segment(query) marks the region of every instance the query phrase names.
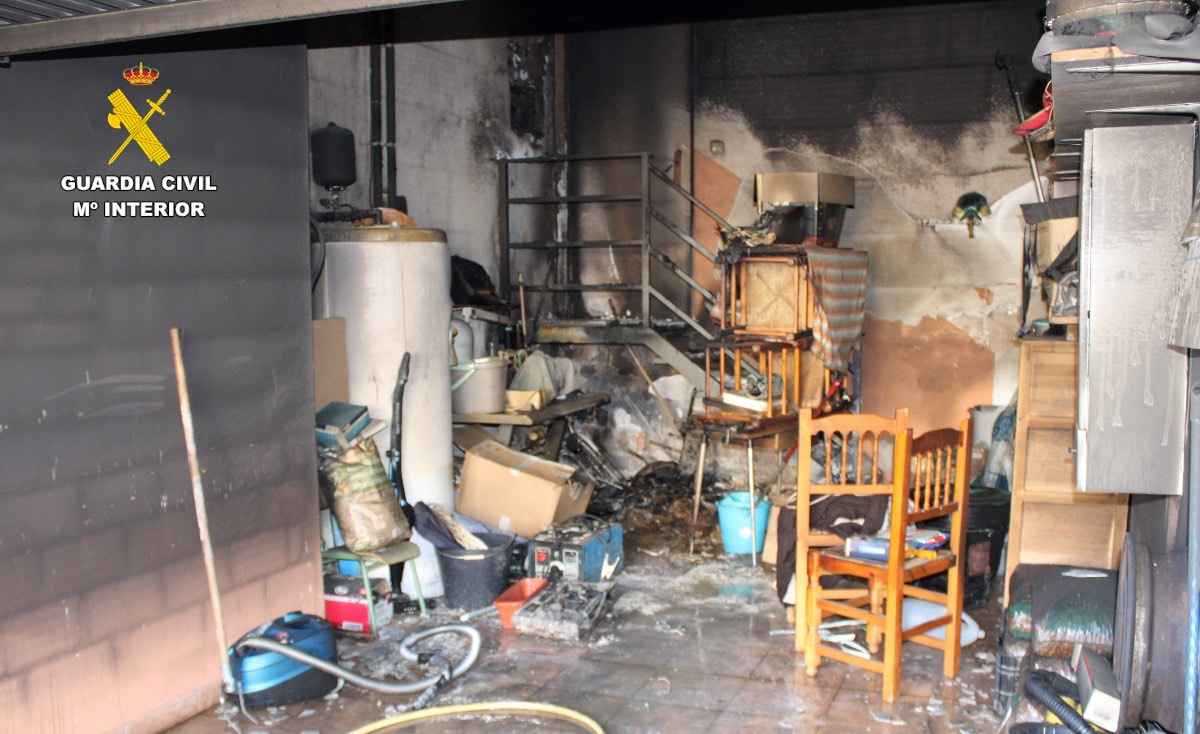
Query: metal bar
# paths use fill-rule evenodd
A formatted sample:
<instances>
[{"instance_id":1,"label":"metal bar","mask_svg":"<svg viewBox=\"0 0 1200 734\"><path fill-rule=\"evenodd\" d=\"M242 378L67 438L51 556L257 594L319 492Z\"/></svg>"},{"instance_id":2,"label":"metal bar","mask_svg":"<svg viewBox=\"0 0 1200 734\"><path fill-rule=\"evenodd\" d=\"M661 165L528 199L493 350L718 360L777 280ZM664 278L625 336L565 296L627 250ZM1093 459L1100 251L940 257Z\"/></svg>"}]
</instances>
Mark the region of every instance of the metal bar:
<instances>
[{"instance_id":1,"label":"metal bar","mask_svg":"<svg viewBox=\"0 0 1200 734\"><path fill-rule=\"evenodd\" d=\"M641 285L627 284L566 284L556 283L554 284L524 284L524 289L529 292L634 292L642 290ZM510 283L510 288L516 284Z\"/></svg>"},{"instance_id":2,"label":"metal bar","mask_svg":"<svg viewBox=\"0 0 1200 734\"><path fill-rule=\"evenodd\" d=\"M528 249L539 250L572 249L607 248L612 247L641 247L641 240L578 240L564 241L544 240L542 241L533 241L513 242L508 244L509 249Z\"/></svg>"},{"instance_id":3,"label":"metal bar","mask_svg":"<svg viewBox=\"0 0 1200 734\"><path fill-rule=\"evenodd\" d=\"M757 530L756 507L756 493L754 467L753 439L747 439L748 475L748 485L750 504L752 568L757 566ZM796 593L797 600L801 597L798 589Z\"/></svg>"},{"instance_id":4,"label":"metal bar","mask_svg":"<svg viewBox=\"0 0 1200 734\"><path fill-rule=\"evenodd\" d=\"M690 201L694 205L722 226L729 229L735 228L722 217L673 180L668 174L655 166L651 165L651 170L657 177L663 181L670 187Z\"/></svg>"},{"instance_id":5,"label":"metal bar","mask_svg":"<svg viewBox=\"0 0 1200 734\"><path fill-rule=\"evenodd\" d=\"M711 263L716 263L716 255L712 253L700 243L675 223L655 208L651 207L651 215L687 244L695 251L699 253Z\"/></svg>"},{"instance_id":6,"label":"metal bar","mask_svg":"<svg viewBox=\"0 0 1200 734\"><path fill-rule=\"evenodd\" d=\"M1066 68L1067 73L1200 73L1200 62L1196 61L1176 60L1166 60L1162 61L1148 61L1123 64L1109 64Z\"/></svg>"},{"instance_id":7,"label":"metal bar","mask_svg":"<svg viewBox=\"0 0 1200 734\"><path fill-rule=\"evenodd\" d=\"M707 378L705 381L705 397L708 398L713 397L711 389L713 380L712 379L712 352L711 348L705 348L705 373Z\"/></svg>"},{"instance_id":8,"label":"metal bar","mask_svg":"<svg viewBox=\"0 0 1200 734\"><path fill-rule=\"evenodd\" d=\"M662 294L652 287L647 286L646 291L648 295L656 299L660 302L694 330L709 340L713 339L714 335L701 325L689 315L668 299Z\"/></svg>"},{"instance_id":9,"label":"metal bar","mask_svg":"<svg viewBox=\"0 0 1200 734\"><path fill-rule=\"evenodd\" d=\"M578 154L571 154L505 159L512 163L535 163L599 161L633 159L639 159L648 154L642 153L623 153L619 154L602 154L598 155Z\"/></svg>"},{"instance_id":10,"label":"metal bar","mask_svg":"<svg viewBox=\"0 0 1200 734\"><path fill-rule=\"evenodd\" d=\"M499 200L500 204L498 213L499 243L500 251L498 261L500 291L498 295L502 300L507 301L510 290L510 247L509 240L510 236L509 221L509 180L508 161L502 159L498 161L499 167Z\"/></svg>"},{"instance_id":11,"label":"metal bar","mask_svg":"<svg viewBox=\"0 0 1200 734\"><path fill-rule=\"evenodd\" d=\"M1200 611L1200 456L1200 418L1196 417L1200 402L1195 395L1200 385L1192 384L1193 399L1188 407L1193 416L1189 419L1189 473L1186 487L1188 527L1187 560L1188 621L1185 659L1188 667L1185 673L1185 709L1184 734L1197 734L1197 702L1200 686ZM1196 351L1191 350L1189 364L1192 380L1200 379L1200 360Z\"/></svg>"},{"instance_id":12,"label":"metal bar","mask_svg":"<svg viewBox=\"0 0 1200 734\"><path fill-rule=\"evenodd\" d=\"M644 197L637 195L596 195L577 195L511 198L507 202L512 205L539 204L607 203L633 203L642 201Z\"/></svg>"},{"instance_id":13,"label":"metal bar","mask_svg":"<svg viewBox=\"0 0 1200 734\"><path fill-rule=\"evenodd\" d=\"M705 287L685 272L664 253L655 249L651 248L650 253L653 257L666 267L668 271L675 275L689 286L693 290L700 293L708 302L716 304L716 297L714 293Z\"/></svg>"},{"instance_id":14,"label":"metal bar","mask_svg":"<svg viewBox=\"0 0 1200 734\"><path fill-rule=\"evenodd\" d=\"M650 310L651 301L650 294L650 201L649 154L644 152L641 156L641 193L642 215L642 236L643 244L641 254L642 289L641 300L641 305L643 325L649 327L651 315Z\"/></svg>"}]
</instances>

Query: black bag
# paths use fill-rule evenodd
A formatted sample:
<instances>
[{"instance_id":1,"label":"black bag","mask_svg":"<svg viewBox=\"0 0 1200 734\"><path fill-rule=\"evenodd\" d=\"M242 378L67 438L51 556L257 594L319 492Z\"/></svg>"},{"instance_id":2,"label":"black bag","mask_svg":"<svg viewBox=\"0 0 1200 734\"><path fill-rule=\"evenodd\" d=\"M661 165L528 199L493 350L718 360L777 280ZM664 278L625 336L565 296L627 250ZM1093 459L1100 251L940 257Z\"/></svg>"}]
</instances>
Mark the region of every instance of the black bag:
<instances>
[{"instance_id":1,"label":"black bag","mask_svg":"<svg viewBox=\"0 0 1200 734\"><path fill-rule=\"evenodd\" d=\"M502 303L495 291L495 287L485 268L476 262L453 254L451 260L451 284L450 293L453 304L460 305L494 306Z\"/></svg>"}]
</instances>

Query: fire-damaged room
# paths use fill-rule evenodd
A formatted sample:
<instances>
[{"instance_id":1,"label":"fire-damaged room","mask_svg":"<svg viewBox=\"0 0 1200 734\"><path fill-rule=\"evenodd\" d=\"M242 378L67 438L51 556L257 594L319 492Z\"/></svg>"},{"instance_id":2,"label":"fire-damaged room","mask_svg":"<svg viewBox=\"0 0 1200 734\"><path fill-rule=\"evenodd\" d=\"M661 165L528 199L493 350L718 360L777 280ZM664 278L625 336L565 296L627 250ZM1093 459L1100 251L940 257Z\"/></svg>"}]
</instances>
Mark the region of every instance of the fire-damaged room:
<instances>
[{"instance_id":1,"label":"fire-damaged room","mask_svg":"<svg viewBox=\"0 0 1200 734\"><path fill-rule=\"evenodd\" d=\"M503 0L0 0L0 733L328 734L382 732L1086 732L1195 734L1200 680L1200 237L1200 33L1194 0L1002 0L959 2L556 3Z\"/></svg>"}]
</instances>

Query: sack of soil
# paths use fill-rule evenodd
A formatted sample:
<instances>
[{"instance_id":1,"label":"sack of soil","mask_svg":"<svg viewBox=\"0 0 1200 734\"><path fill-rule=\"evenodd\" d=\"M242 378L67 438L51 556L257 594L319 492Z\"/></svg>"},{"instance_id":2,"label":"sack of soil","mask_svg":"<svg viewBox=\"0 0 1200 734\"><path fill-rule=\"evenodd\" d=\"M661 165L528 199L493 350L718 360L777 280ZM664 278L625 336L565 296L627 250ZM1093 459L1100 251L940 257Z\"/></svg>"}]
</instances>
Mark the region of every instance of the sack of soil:
<instances>
[{"instance_id":1,"label":"sack of soil","mask_svg":"<svg viewBox=\"0 0 1200 734\"><path fill-rule=\"evenodd\" d=\"M373 440L367 439L344 453L334 462L322 470L320 478L328 491L333 511L348 549L357 552L371 550L409 539L412 533L411 528L403 513L394 488L381 462Z\"/></svg>"}]
</instances>

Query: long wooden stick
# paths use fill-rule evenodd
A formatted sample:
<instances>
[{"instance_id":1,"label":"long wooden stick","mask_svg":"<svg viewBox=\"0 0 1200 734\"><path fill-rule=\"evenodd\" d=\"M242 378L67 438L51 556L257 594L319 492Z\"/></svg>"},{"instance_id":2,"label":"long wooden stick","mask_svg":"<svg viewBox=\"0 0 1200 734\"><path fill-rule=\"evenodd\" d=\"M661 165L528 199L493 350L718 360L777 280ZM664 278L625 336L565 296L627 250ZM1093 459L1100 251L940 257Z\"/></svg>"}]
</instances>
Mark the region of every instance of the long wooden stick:
<instances>
[{"instance_id":1,"label":"long wooden stick","mask_svg":"<svg viewBox=\"0 0 1200 734\"><path fill-rule=\"evenodd\" d=\"M172 327L170 333L181 416L197 521L213 614L216 637L218 644L224 688L222 692L235 690L231 664L229 660L225 627L220 599L205 500L195 441L191 407L181 349L180 330Z\"/></svg>"},{"instance_id":2,"label":"long wooden stick","mask_svg":"<svg viewBox=\"0 0 1200 734\"><path fill-rule=\"evenodd\" d=\"M694 477L694 497L691 530L691 538L689 546L689 554L694 554L695 539L697 530L698 518L704 475L704 466L706 458L706 452L708 441L707 434L701 431L698 459Z\"/></svg>"},{"instance_id":3,"label":"long wooden stick","mask_svg":"<svg viewBox=\"0 0 1200 734\"><path fill-rule=\"evenodd\" d=\"M626 348L631 359L656 399L663 413L665 418L669 419L680 435L684 434L679 426L675 415L656 386L645 368L637 357L631 346L627 344Z\"/></svg>"}]
</instances>

